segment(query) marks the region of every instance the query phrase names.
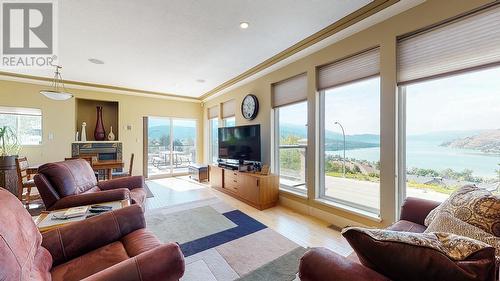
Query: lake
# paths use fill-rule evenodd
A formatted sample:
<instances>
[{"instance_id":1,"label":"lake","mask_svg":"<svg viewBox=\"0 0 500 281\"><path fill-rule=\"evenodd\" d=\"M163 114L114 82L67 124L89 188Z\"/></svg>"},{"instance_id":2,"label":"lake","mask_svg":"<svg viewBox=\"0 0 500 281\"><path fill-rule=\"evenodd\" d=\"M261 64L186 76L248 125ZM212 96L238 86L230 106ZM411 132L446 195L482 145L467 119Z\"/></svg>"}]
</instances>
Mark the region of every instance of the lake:
<instances>
[{"instance_id":1,"label":"lake","mask_svg":"<svg viewBox=\"0 0 500 281\"><path fill-rule=\"evenodd\" d=\"M461 171L465 169L469 169L473 170L473 175L476 176L491 178L498 178L498 174L494 171L500 168L500 154L487 154L476 150L458 149L439 146L441 142L425 141L415 141L408 140L407 145L407 167L411 168L415 167L420 168L428 168L440 171L445 169L450 168L456 171ZM366 148L346 150L346 158L353 158L361 160L374 161L379 161L380 151L379 147ZM342 156L343 152L342 150L339 151L325 151L329 155L337 155Z\"/></svg>"}]
</instances>

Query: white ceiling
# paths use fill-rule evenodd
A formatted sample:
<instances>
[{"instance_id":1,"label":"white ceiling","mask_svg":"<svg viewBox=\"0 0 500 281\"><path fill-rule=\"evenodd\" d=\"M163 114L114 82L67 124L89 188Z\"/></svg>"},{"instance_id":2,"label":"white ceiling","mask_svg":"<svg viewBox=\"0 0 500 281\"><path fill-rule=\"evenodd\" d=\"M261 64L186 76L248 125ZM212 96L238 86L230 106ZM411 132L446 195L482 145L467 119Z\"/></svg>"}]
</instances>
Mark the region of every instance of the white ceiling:
<instances>
[{"instance_id":1,"label":"white ceiling","mask_svg":"<svg viewBox=\"0 0 500 281\"><path fill-rule=\"evenodd\" d=\"M63 79L69 80L124 87L148 91L175 94L190 97L198 97L222 83L234 77L367 4L372 0L181 0L84 0L59 0L59 62L63 67ZM52 78L53 70L21 70L12 72ZM104 61L103 66L89 63L88 58L96 58ZM243 21L250 22L250 27L244 31L238 25ZM206 83L198 83L197 79L203 79Z\"/></svg>"}]
</instances>

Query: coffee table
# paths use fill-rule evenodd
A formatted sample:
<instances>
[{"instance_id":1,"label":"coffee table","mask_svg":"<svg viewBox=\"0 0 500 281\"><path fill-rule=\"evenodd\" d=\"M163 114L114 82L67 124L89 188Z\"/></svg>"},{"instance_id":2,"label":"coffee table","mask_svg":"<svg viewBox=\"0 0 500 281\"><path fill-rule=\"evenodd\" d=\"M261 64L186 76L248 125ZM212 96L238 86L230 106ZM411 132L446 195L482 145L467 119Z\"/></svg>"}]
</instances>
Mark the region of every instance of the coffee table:
<instances>
[{"instance_id":1,"label":"coffee table","mask_svg":"<svg viewBox=\"0 0 500 281\"><path fill-rule=\"evenodd\" d=\"M36 225L41 233L60 227L76 222L82 221L86 219L86 216L84 216L63 220L52 220L53 215L59 213L63 213L68 209L59 209L61 210L49 211L45 211L40 214L34 221ZM111 206L113 210L117 210L125 207L130 206L130 200L126 199L125 200L115 201L88 205L88 206L97 205Z\"/></svg>"}]
</instances>

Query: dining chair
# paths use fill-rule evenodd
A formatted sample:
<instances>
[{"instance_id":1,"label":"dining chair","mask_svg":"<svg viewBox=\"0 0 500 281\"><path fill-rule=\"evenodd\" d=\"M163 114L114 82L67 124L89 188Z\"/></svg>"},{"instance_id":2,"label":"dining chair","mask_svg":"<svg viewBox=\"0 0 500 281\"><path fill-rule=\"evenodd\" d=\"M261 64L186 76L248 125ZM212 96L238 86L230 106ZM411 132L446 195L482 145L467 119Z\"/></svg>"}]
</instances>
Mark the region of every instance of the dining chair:
<instances>
[{"instance_id":1,"label":"dining chair","mask_svg":"<svg viewBox=\"0 0 500 281\"><path fill-rule=\"evenodd\" d=\"M36 188L35 182L32 178L32 174L29 174L27 170L29 166L28 161L26 157L19 157L15 159L18 178L18 199L28 208L31 201L36 200L41 198L37 191L37 193L32 195L32 188Z\"/></svg>"},{"instance_id":2,"label":"dining chair","mask_svg":"<svg viewBox=\"0 0 500 281\"><path fill-rule=\"evenodd\" d=\"M123 177L132 176L133 167L134 157L134 153L132 153L131 156L129 167L128 171L117 172L113 172L112 175L113 178L118 178Z\"/></svg>"}]
</instances>

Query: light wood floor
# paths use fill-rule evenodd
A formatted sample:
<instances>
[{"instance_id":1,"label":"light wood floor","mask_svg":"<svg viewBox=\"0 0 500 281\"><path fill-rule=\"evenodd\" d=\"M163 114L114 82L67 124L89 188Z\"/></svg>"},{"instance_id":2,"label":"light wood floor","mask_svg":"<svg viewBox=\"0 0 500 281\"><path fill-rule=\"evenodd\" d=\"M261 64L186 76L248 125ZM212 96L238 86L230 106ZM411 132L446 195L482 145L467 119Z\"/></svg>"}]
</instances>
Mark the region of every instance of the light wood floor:
<instances>
[{"instance_id":1,"label":"light wood floor","mask_svg":"<svg viewBox=\"0 0 500 281\"><path fill-rule=\"evenodd\" d=\"M262 211L254 208L227 195L210 188L209 184L200 184L191 180L187 177L179 177L175 178L169 178L147 181L148 185L155 197L146 199L146 210L158 208L210 198L217 197L226 203L243 212L271 228L287 238L304 247L326 247L344 256L349 255L352 251L345 239L342 238L339 232L328 227L329 223L296 212L283 206L279 206Z\"/></svg>"}]
</instances>

